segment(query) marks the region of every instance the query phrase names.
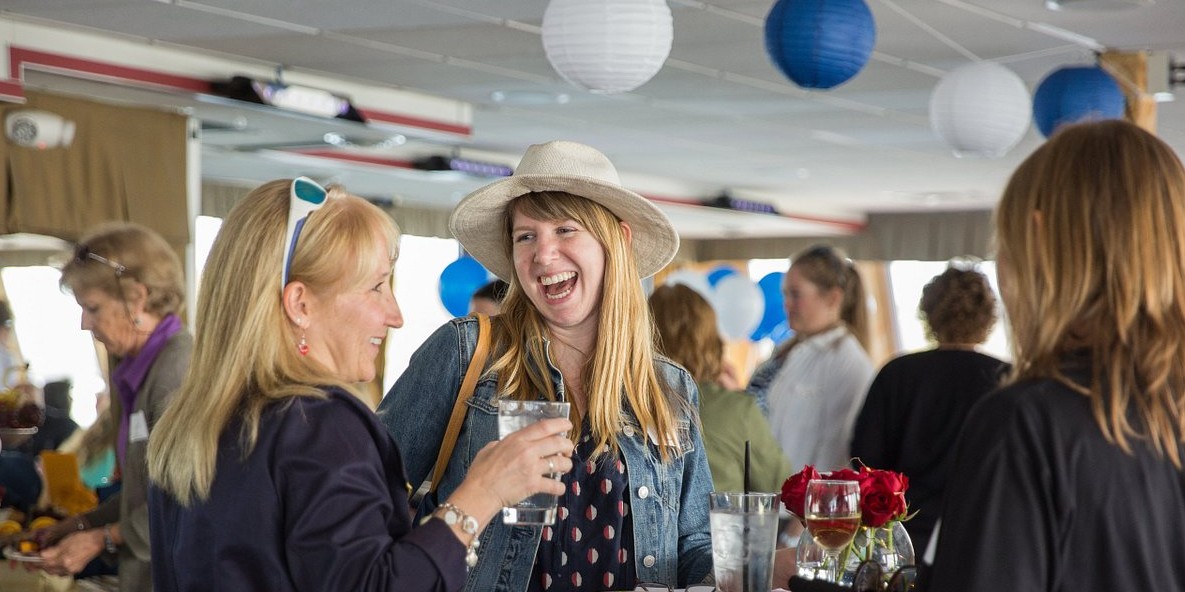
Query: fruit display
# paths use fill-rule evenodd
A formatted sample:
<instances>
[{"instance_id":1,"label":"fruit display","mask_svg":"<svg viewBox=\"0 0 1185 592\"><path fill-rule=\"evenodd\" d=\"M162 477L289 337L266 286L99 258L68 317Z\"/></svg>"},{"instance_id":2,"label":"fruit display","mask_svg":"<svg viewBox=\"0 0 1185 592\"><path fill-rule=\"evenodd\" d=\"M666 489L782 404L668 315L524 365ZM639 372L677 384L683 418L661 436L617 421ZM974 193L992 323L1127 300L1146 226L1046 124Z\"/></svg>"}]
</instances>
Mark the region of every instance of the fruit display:
<instances>
[{"instance_id":1,"label":"fruit display","mask_svg":"<svg viewBox=\"0 0 1185 592\"><path fill-rule=\"evenodd\" d=\"M25 555L37 554L41 549L40 537L31 535L37 531L52 526L61 519L55 512L44 512L34 518L26 525L22 525L23 515L18 512L13 511L6 520L0 521L0 541L6 541L18 552Z\"/></svg>"}]
</instances>

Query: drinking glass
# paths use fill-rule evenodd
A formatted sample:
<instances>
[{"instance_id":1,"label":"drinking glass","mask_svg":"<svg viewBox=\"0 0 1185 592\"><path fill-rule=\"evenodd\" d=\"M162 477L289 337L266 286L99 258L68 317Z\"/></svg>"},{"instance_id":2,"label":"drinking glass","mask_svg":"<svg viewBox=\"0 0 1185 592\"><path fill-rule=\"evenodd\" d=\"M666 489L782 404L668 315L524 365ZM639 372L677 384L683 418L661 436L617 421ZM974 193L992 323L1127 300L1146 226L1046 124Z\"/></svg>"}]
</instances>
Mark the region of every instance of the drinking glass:
<instances>
[{"instance_id":1,"label":"drinking glass","mask_svg":"<svg viewBox=\"0 0 1185 592\"><path fill-rule=\"evenodd\" d=\"M859 483L857 481L817 479L808 483L805 498L805 510L807 527L817 544L822 547L824 554L823 579L837 584L840 572L837 565L840 551L852 542L859 527L861 516L859 503L860 499Z\"/></svg>"},{"instance_id":2,"label":"drinking glass","mask_svg":"<svg viewBox=\"0 0 1185 592\"><path fill-rule=\"evenodd\" d=\"M503 439L512 433L546 418L568 418L570 405L568 402L501 400L498 405L498 416L499 438ZM507 524L522 525L549 525L555 523L557 510L557 496L545 493L537 493L510 507L503 507L502 512L503 522ZM560 475L556 473L553 477L558 479Z\"/></svg>"},{"instance_id":3,"label":"drinking glass","mask_svg":"<svg viewBox=\"0 0 1185 592\"><path fill-rule=\"evenodd\" d=\"M776 544L779 505L777 494L766 493L712 492L709 498L709 509L714 571L717 588L724 592L768 592L772 589L773 562Z\"/></svg>"}]
</instances>

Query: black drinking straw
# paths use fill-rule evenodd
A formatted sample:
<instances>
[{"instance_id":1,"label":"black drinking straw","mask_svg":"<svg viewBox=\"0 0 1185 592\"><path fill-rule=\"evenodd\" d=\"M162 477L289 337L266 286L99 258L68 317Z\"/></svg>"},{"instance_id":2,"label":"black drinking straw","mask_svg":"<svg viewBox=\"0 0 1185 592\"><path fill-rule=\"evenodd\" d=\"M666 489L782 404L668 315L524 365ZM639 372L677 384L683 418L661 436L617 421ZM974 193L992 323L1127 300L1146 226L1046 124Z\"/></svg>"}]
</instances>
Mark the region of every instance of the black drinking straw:
<instances>
[{"instance_id":1,"label":"black drinking straw","mask_svg":"<svg viewBox=\"0 0 1185 592\"><path fill-rule=\"evenodd\" d=\"M743 549L742 553L745 558L750 556L749 542L750 534L750 514L751 509L750 502L751 483L750 479L751 465L751 451L750 440L745 440L744 457L743 490L745 495L742 498L743 524L742 545ZM750 577L749 572L749 563L747 560L742 567L742 590L747 589Z\"/></svg>"},{"instance_id":2,"label":"black drinking straw","mask_svg":"<svg viewBox=\"0 0 1185 592\"><path fill-rule=\"evenodd\" d=\"M751 451L750 440L745 440L744 457L744 465L743 486L745 495L751 493L751 480L750 476L751 468Z\"/></svg>"}]
</instances>

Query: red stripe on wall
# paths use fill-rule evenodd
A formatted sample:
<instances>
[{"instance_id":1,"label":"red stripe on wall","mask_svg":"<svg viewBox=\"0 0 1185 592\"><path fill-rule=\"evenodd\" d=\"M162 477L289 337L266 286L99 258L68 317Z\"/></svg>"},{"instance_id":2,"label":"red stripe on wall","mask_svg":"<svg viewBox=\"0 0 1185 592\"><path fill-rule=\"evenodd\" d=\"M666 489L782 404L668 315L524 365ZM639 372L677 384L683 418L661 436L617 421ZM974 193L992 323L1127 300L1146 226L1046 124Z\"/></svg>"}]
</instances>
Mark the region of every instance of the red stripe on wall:
<instances>
[{"instance_id":1,"label":"red stripe on wall","mask_svg":"<svg viewBox=\"0 0 1185 592\"><path fill-rule=\"evenodd\" d=\"M357 109L366 120L397 125L402 125L419 128L429 129L467 136L473 132L470 126L430 120L408 116L367 109Z\"/></svg>"},{"instance_id":2,"label":"red stripe on wall","mask_svg":"<svg viewBox=\"0 0 1185 592\"><path fill-rule=\"evenodd\" d=\"M206 80L139 68L118 65L70 56L11 46L9 50L10 58L10 76L15 80L23 80L23 69L30 66L40 69L60 71L107 79L114 79L180 91L211 94L211 83ZM468 137L472 132L471 126L433 120L370 109L358 109L364 118L371 121L450 133ZM0 97L4 89L0 86ZM23 98L23 91L19 96Z\"/></svg>"},{"instance_id":3,"label":"red stripe on wall","mask_svg":"<svg viewBox=\"0 0 1185 592\"><path fill-rule=\"evenodd\" d=\"M121 80L178 90L202 93L210 93L210 83L206 80L96 61L13 46L9 48L10 58L10 76L15 79L22 79L24 67L31 66Z\"/></svg>"},{"instance_id":4,"label":"red stripe on wall","mask_svg":"<svg viewBox=\"0 0 1185 592\"><path fill-rule=\"evenodd\" d=\"M777 215L784 218L837 227L852 232L859 232L865 230L867 224L844 220L797 214L790 214L778 213ZM695 200L651 195L645 195L646 198L656 202L701 207L708 207Z\"/></svg>"},{"instance_id":5,"label":"red stripe on wall","mask_svg":"<svg viewBox=\"0 0 1185 592\"><path fill-rule=\"evenodd\" d=\"M5 101L23 103L25 100L23 85L20 80L0 80L0 100Z\"/></svg>"},{"instance_id":6,"label":"red stripe on wall","mask_svg":"<svg viewBox=\"0 0 1185 592\"><path fill-rule=\"evenodd\" d=\"M338 151L330 149L298 149L287 151L293 153L348 162L370 164L409 169L413 169L414 167L411 161L402 160Z\"/></svg>"}]
</instances>

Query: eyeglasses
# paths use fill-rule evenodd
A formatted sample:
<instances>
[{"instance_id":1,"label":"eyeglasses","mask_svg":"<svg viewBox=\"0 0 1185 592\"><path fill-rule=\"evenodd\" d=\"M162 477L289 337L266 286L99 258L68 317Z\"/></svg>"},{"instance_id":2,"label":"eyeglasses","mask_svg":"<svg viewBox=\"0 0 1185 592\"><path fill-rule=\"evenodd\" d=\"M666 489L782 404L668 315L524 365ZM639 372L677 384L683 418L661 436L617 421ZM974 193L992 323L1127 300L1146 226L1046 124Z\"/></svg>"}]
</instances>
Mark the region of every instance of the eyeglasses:
<instances>
[{"instance_id":1,"label":"eyeglasses","mask_svg":"<svg viewBox=\"0 0 1185 592\"><path fill-rule=\"evenodd\" d=\"M88 260L92 260L110 267L114 270L117 277L121 277L127 271L127 267L117 262L102 256L95 253L86 245L81 244L76 247L74 256L74 260L80 263L84 263Z\"/></svg>"},{"instance_id":2,"label":"eyeglasses","mask_svg":"<svg viewBox=\"0 0 1185 592\"><path fill-rule=\"evenodd\" d=\"M298 177L291 183L286 238L286 247L283 264L281 290L288 284L291 262L300 234L309 215L324 205L327 195L326 189L307 177Z\"/></svg>"},{"instance_id":3,"label":"eyeglasses","mask_svg":"<svg viewBox=\"0 0 1185 592\"><path fill-rule=\"evenodd\" d=\"M912 565L903 566L894 571L885 582L883 570L878 562L866 560L860 563L855 573L852 584L853 592L909 592L917 589L917 567Z\"/></svg>"},{"instance_id":4,"label":"eyeglasses","mask_svg":"<svg viewBox=\"0 0 1185 592\"><path fill-rule=\"evenodd\" d=\"M634 589L635 592L674 592L675 589L666 584L658 583L651 583L643 582L636 585ZM716 592L717 588L711 585L693 585L686 588L686 592Z\"/></svg>"}]
</instances>

